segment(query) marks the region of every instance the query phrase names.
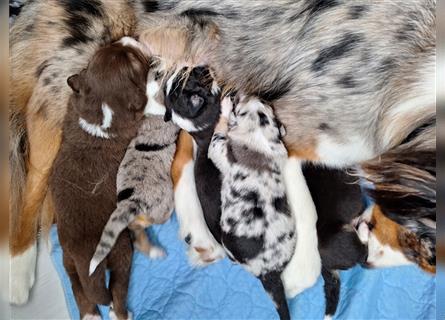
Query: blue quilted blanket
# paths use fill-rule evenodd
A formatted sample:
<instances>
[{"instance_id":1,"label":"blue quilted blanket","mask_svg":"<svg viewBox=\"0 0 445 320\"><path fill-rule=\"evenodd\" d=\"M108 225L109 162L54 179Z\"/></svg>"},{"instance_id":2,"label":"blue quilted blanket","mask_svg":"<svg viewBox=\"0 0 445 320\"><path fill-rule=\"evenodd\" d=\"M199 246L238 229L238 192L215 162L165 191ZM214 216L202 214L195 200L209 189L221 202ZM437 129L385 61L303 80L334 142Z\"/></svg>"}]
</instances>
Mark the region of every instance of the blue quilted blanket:
<instances>
[{"instance_id":1,"label":"blue quilted blanket","mask_svg":"<svg viewBox=\"0 0 445 320\"><path fill-rule=\"evenodd\" d=\"M189 266L185 252L185 246L178 238L178 224L175 214L165 225L153 227L149 232L150 237L156 239L158 243L166 249L168 257L163 260L150 260L138 252L134 256L128 298L129 309L133 314L133 320L159 319L278 319L273 304L264 291L259 281L240 267L225 259L206 268L196 269ZM436 319L436 282L434 277L429 276L413 266L379 270L366 270L359 267L341 273L341 301L335 317L343 319ZM289 301L292 319L322 319L324 311L323 279L319 279L316 285ZM54 227L51 232L52 250L52 257L64 288L68 309L72 319L79 319L79 315L68 278L62 265L62 252L57 237L57 231ZM103 307L100 311L107 316L107 308Z\"/></svg>"}]
</instances>

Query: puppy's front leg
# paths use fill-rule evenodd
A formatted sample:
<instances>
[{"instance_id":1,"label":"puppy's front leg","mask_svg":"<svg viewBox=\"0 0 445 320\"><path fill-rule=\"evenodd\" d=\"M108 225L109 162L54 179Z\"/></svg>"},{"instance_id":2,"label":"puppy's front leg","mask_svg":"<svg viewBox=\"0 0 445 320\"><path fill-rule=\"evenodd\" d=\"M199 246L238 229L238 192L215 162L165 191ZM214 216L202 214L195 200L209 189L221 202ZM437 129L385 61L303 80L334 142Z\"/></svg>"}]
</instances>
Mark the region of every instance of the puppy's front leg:
<instances>
[{"instance_id":1,"label":"puppy's front leg","mask_svg":"<svg viewBox=\"0 0 445 320\"><path fill-rule=\"evenodd\" d=\"M301 168L301 160L294 157L289 157L286 163L284 171L284 179L288 198L291 210L295 217L296 225L297 242L294 254L291 260L286 267L282 274L282 279L286 292L287 297L293 297L315 284L321 272L321 260L318 248L318 239L316 227L317 217L316 209Z\"/></svg>"},{"instance_id":2,"label":"puppy's front leg","mask_svg":"<svg viewBox=\"0 0 445 320\"><path fill-rule=\"evenodd\" d=\"M216 126L212 138L208 151L208 155L218 169L222 172L227 171L229 164L227 154L227 141L228 123L229 117L233 107L233 105L229 97L225 97L221 103L221 115L219 121Z\"/></svg>"}]
</instances>

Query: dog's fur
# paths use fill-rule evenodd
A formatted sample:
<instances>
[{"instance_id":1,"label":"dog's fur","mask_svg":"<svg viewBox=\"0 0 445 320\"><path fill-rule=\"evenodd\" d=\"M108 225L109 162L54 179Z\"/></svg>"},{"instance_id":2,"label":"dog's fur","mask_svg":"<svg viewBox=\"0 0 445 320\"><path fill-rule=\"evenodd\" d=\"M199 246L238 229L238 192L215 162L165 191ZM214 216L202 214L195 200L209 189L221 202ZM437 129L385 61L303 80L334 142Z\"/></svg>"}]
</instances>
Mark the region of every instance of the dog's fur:
<instances>
[{"instance_id":1,"label":"dog's fur","mask_svg":"<svg viewBox=\"0 0 445 320\"><path fill-rule=\"evenodd\" d=\"M167 83L165 102L167 109L171 110L173 122L183 129L189 132L197 146L194 168L194 173L198 197L200 201L205 219L209 229L215 239L220 243L221 235L221 228L219 223L221 215L221 184L220 173L214 164L208 157L208 149L213 133L214 129L219 118L220 108L220 95L219 91L214 93L212 91L213 80L210 75L208 68L204 67L197 67L190 71L188 77L184 80L181 74L172 76Z\"/></svg>"},{"instance_id":2,"label":"dog's fur","mask_svg":"<svg viewBox=\"0 0 445 320\"><path fill-rule=\"evenodd\" d=\"M90 264L90 274L94 271L101 261L107 256L121 232L128 227L134 232L138 249L149 257L156 258L166 255L162 249L152 245L149 241L144 229L153 224L162 224L170 217L174 206L172 181L170 175L170 169L175 151L178 128L170 122L165 122L162 116L148 116L139 129L138 134L132 141L119 168L117 176L117 208L111 215L104 229L99 243Z\"/></svg>"},{"instance_id":3,"label":"dog's fur","mask_svg":"<svg viewBox=\"0 0 445 320\"><path fill-rule=\"evenodd\" d=\"M229 256L257 277L274 302L281 319L290 319L284 288L280 275L293 256L297 237L295 233L295 220L288 203L283 173L287 158L287 151L281 140L284 134L284 127L277 122L271 107L254 98L245 98L237 103L232 113L232 103L229 97L225 97L221 103L222 113L210 143L208 156L221 172L222 182L221 196L222 202L222 212L220 224L222 229L222 243Z\"/></svg>"},{"instance_id":4,"label":"dog's fur","mask_svg":"<svg viewBox=\"0 0 445 320\"><path fill-rule=\"evenodd\" d=\"M345 270L353 267L358 264L365 264L368 253L366 245L361 242L352 222L359 217L365 209L362 192L356 178L342 170L321 168L307 165L302 169L317 210L318 219L317 224L318 243L322 264L322 275L325 282L324 287L326 302L325 315L332 318L336 311L340 295L340 279L338 275L338 270Z\"/></svg>"},{"instance_id":5,"label":"dog's fur","mask_svg":"<svg viewBox=\"0 0 445 320\"><path fill-rule=\"evenodd\" d=\"M121 232L129 226L135 235L137 248L148 256L154 258L165 256L164 250L151 244L144 230L152 224L162 224L170 217L174 208L173 187L170 170L176 147L176 140L179 129L176 125L169 121L165 123L164 118L166 109L162 102L157 101L160 89L161 79L155 79L157 71L152 64L147 83L147 93L148 101L145 111L147 117L139 128L137 136L133 139L128 147L124 158L117 173L117 207L110 217L105 227L95 253L90 264L90 273L92 273L102 260L107 256Z\"/></svg>"},{"instance_id":6,"label":"dog's fur","mask_svg":"<svg viewBox=\"0 0 445 320\"><path fill-rule=\"evenodd\" d=\"M225 256L224 249L215 239L207 226L199 198L197 194L194 171L194 147L193 138L186 131L181 130L177 144L176 152L172 166L172 176L174 187L174 191L175 210L179 223L179 236L188 244L187 254L190 263L195 266L204 266L219 260Z\"/></svg>"},{"instance_id":7,"label":"dog's fur","mask_svg":"<svg viewBox=\"0 0 445 320\"><path fill-rule=\"evenodd\" d=\"M258 1L254 3L230 0L219 1L153 0L40 0L26 5L12 27L10 41L11 79L10 109L11 213L11 252L13 257L22 254L35 243L40 208L46 193L47 177L60 144L61 127L70 89L61 80L83 68L97 47L128 34L140 34L153 52L171 58L177 63L207 62L214 68L219 81L229 86L274 102L277 116L287 129L285 142L292 155L336 167L364 162L384 154L408 136L411 131L435 114L434 74L436 37L435 0L417 0L406 2L357 0L353 2L340 0ZM394 172L399 168L388 161L387 169ZM418 138L426 143L432 139L421 133Z\"/></svg>"},{"instance_id":8,"label":"dog's fur","mask_svg":"<svg viewBox=\"0 0 445 320\"><path fill-rule=\"evenodd\" d=\"M126 301L132 253L132 246L128 230L123 232L105 262L100 264L95 273L89 278L88 267L105 225L116 206L116 177L119 165L132 138L136 135L137 129L143 117L143 113L147 100L145 90L146 76L148 72L149 62L146 56L132 47L124 46L118 43L103 48L97 51L86 69L68 79L69 84L74 92L69 101L68 111L63 126L63 134L61 148L56 158L50 181L50 188L54 201L58 227L59 240L63 249L63 262L71 281L74 294L79 307L81 317L99 314L95 304L106 305L113 301L113 309L119 319L127 319ZM111 275L109 289L105 286L105 268L111 269Z\"/></svg>"}]
</instances>

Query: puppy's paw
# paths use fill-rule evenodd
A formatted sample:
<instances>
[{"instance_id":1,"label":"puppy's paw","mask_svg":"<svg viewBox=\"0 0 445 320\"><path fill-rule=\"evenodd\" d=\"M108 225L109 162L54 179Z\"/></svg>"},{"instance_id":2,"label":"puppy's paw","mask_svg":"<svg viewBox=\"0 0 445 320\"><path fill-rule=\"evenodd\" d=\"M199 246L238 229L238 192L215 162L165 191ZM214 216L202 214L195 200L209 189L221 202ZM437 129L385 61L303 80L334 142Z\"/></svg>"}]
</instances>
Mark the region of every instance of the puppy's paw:
<instances>
[{"instance_id":1,"label":"puppy's paw","mask_svg":"<svg viewBox=\"0 0 445 320\"><path fill-rule=\"evenodd\" d=\"M165 251L161 248L157 246L152 246L148 254L151 259L162 259L166 257L167 255Z\"/></svg>"},{"instance_id":2,"label":"puppy's paw","mask_svg":"<svg viewBox=\"0 0 445 320\"><path fill-rule=\"evenodd\" d=\"M184 238L184 240L189 246L187 253L190 264L194 266L201 267L211 264L223 258L224 258L225 254L224 250L213 238L210 234L206 237L201 235L193 235L189 233Z\"/></svg>"},{"instance_id":3,"label":"puppy's paw","mask_svg":"<svg viewBox=\"0 0 445 320\"><path fill-rule=\"evenodd\" d=\"M201 246L193 247L189 247L187 254L190 264L196 267L203 267L211 264L223 259L225 254L222 248L218 245L219 246L213 246L207 247Z\"/></svg>"},{"instance_id":4,"label":"puppy's paw","mask_svg":"<svg viewBox=\"0 0 445 320\"><path fill-rule=\"evenodd\" d=\"M132 320L133 318L133 316L131 312L127 312L127 316L125 317L118 317L114 310L110 306L109 317L112 320ZM89 319L92 320L98 320L96 319ZM99 318L100 319L101 319L100 315Z\"/></svg>"},{"instance_id":5,"label":"puppy's paw","mask_svg":"<svg viewBox=\"0 0 445 320\"><path fill-rule=\"evenodd\" d=\"M11 304L19 305L23 305L28 301L31 288L34 284L35 280L36 258L37 254L37 248L36 244L34 244L21 254L11 257L10 264L10 294L9 298Z\"/></svg>"},{"instance_id":6,"label":"puppy's paw","mask_svg":"<svg viewBox=\"0 0 445 320\"><path fill-rule=\"evenodd\" d=\"M308 252L305 254L298 254L294 256L286 267L281 276L285 290L286 297L292 298L307 289L313 286L316 282L321 273L321 259L317 249L315 252Z\"/></svg>"},{"instance_id":7,"label":"puppy's paw","mask_svg":"<svg viewBox=\"0 0 445 320\"><path fill-rule=\"evenodd\" d=\"M357 233L359 238L361 242L365 244L368 243L370 234L370 230L368 226L368 222L364 221L363 221L361 222L360 222L357 229Z\"/></svg>"},{"instance_id":8,"label":"puppy's paw","mask_svg":"<svg viewBox=\"0 0 445 320\"><path fill-rule=\"evenodd\" d=\"M231 97L226 96L221 102L221 115L226 118L229 118L230 114L231 113L233 108L233 104L230 98Z\"/></svg>"},{"instance_id":9,"label":"puppy's paw","mask_svg":"<svg viewBox=\"0 0 445 320\"><path fill-rule=\"evenodd\" d=\"M101 316L98 314L87 314L82 317L82 320L101 320ZM111 316L111 310L110 313L110 319L114 319ZM117 319L116 317L115 319Z\"/></svg>"}]
</instances>

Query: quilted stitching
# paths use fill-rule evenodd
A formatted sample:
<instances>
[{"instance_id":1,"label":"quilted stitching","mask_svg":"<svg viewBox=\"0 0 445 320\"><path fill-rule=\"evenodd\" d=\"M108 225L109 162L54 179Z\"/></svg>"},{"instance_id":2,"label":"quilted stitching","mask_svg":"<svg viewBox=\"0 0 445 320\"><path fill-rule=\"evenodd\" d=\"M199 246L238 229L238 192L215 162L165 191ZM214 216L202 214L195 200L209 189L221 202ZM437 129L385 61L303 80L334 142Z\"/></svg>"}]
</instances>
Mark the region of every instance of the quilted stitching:
<instances>
[{"instance_id":1,"label":"quilted stitching","mask_svg":"<svg viewBox=\"0 0 445 320\"><path fill-rule=\"evenodd\" d=\"M149 235L166 250L169 256L162 260L150 260L138 252L134 254L129 293L129 306L135 320L160 319L278 319L273 304L261 286L260 282L240 267L226 259L203 269L192 269L187 262L185 246L178 238L178 224L175 214L166 224L152 227ZM341 273L341 300L336 317L343 319L434 319L436 311L435 293L436 287L435 277L427 275L415 267L404 267L382 270L366 270L359 267ZM322 319L324 311L323 281L319 279L315 286L288 302L293 319ZM69 311L73 319L78 319L78 312L68 279L63 269L60 246L58 242L56 229L53 227L51 235L53 261L61 277L66 296ZM107 315L107 308L103 307L101 311Z\"/></svg>"}]
</instances>

